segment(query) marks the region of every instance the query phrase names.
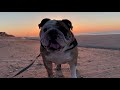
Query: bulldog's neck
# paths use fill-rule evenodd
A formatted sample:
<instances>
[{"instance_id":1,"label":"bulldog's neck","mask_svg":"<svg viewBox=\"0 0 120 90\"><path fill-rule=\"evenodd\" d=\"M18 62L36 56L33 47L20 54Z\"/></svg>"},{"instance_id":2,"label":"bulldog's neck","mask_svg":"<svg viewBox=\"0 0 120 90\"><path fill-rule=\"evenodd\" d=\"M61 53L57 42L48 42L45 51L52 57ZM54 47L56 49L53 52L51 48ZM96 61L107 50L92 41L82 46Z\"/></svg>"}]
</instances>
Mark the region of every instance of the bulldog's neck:
<instances>
[{"instance_id":1,"label":"bulldog's neck","mask_svg":"<svg viewBox=\"0 0 120 90\"><path fill-rule=\"evenodd\" d=\"M68 48L63 52L66 52L72 49L78 45L77 40L74 38L73 42L70 43L69 48Z\"/></svg>"}]
</instances>

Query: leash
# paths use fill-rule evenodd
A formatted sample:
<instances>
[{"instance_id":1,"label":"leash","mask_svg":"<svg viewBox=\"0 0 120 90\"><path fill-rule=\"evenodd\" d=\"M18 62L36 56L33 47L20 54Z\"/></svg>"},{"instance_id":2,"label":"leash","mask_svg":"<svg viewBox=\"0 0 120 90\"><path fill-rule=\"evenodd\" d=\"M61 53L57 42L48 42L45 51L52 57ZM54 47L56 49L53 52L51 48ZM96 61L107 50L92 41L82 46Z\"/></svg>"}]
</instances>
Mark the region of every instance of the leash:
<instances>
[{"instance_id":1,"label":"leash","mask_svg":"<svg viewBox=\"0 0 120 90\"><path fill-rule=\"evenodd\" d=\"M17 76L26 70L31 66L34 64L34 63L38 58L39 57L42 55L40 53L37 57L36 55L35 61L34 59L33 62L21 70L11 78L15 78L13 77Z\"/></svg>"}]
</instances>

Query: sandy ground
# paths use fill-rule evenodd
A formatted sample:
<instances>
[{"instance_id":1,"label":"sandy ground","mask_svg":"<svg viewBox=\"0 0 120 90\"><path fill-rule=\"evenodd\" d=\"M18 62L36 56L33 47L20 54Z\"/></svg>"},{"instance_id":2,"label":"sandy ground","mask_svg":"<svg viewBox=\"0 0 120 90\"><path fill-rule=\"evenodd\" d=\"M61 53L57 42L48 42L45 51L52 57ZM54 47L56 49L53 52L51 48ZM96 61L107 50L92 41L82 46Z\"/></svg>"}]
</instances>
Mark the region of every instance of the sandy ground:
<instances>
[{"instance_id":1,"label":"sandy ground","mask_svg":"<svg viewBox=\"0 0 120 90\"><path fill-rule=\"evenodd\" d=\"M77 73L78 77L82 76L84 78L120 78L120 50L103 49L91 48L78 47L79 51L78 63L77 68L78 69ZM35 40L27 40L16 38L0 38L0 78L9 78L16 74L18 72L23 68L30 64L35 58L39 53L39 41ZM42 59L40 56L39 58L29 69L14 78L47 78L47 73L42 61ZM63 74L65 78L70 78L70 72L68 64L63 64L62 67ZM56 77L60 78L61 77L59 73L61 72L56 72L54 68L54 72L56 76ZM55 65L53 63L54 67L55 69ZM120 43L119 41L118 45ZM83 41L83 38L82 39Z\"/></svg>"}]
</instances>

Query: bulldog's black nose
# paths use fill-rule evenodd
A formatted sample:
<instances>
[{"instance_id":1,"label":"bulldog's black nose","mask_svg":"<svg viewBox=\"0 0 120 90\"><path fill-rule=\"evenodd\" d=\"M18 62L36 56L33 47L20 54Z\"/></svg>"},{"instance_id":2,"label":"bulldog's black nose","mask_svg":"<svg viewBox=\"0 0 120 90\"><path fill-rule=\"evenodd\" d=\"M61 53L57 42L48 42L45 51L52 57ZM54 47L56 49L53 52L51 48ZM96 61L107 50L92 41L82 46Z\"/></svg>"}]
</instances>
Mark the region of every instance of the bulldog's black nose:
<instances>
[{"instance_id":1,"label":"bulldog's black nose","mask_svg":"<svg viewBox=\"0 0 120 90\"><path fill-rule=\"evenodd\" d=\"M48 34L51 40L53 40L57 39L58 32L57 31L53 29L54 30L50 30Z\"/></svg>"}]
</instances>

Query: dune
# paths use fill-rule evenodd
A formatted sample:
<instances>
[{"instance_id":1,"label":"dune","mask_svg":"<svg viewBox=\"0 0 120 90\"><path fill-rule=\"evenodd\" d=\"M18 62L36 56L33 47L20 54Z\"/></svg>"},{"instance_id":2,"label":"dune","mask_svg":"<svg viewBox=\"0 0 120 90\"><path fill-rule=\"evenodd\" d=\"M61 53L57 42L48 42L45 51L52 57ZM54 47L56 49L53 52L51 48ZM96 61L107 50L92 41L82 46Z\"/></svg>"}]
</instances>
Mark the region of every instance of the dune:
<instances>
[{"instance_id":1,"label":"dune","mask_svg":"<svg viewBox=\"0 0 120 90\"><path fill-rule=\"evenodd\" d=\"M115 50L111 49L107 49L108 48L119 48L120 46L120 42L118 42L120 38L120 35L104 35L100 36L96 35L97 36L86 35L82 35L84 36L78 36L76 37L78 41L79 45L78 49L79 51L77 69L77 74L79 79L80 77L87 78L120 78L120 50L118 49ZM10 78L22 69L31 63L39 53L39 40L29 40L24 38L20 38L12 37L13 38L3 37L5 38L0 38L0 68L0 78ZM47 78L47 73L45 68L41 57L38 58L38 59L29 69L14 78ZM70 72L68 64L63 64L62 67L63 74L65 78L70 78ZM54 70L56 77L61 78L61 76ZM101 47L105 47L106 49L102 49L99 48ZM97 48L91 48L92 46ZM53 65L55 69L55 65L53 63ZM87 49L86 47L87 45Z\"/></svg>"},{"instance_id":2,"label":"dune","mask_svg":"<svg viewBox=\"0 0 120 90\"><path fill-rule=\"evenodd\" d=\"M6 32L0 32L0 37L15 37L15 36L7 34Z\"/></svg>"}]
</instances>

